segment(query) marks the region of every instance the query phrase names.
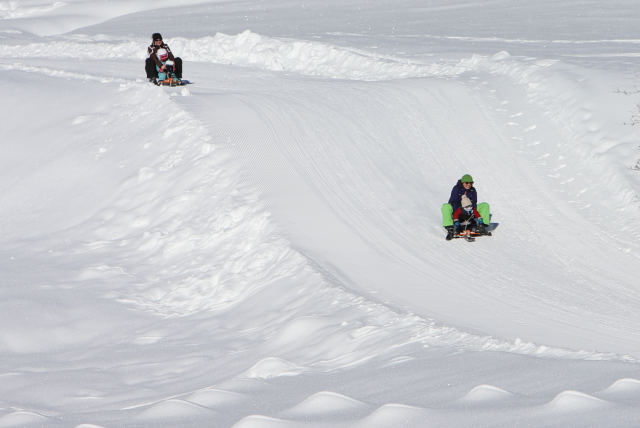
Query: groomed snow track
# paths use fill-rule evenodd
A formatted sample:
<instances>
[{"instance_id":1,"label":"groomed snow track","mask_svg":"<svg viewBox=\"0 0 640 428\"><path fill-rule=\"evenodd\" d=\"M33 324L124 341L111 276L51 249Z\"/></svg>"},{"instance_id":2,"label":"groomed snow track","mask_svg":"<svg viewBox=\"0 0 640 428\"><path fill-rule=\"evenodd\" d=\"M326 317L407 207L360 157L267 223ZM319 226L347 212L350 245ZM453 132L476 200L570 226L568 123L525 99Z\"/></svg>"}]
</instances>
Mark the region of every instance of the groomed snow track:
<instances>
[{"instance_id":1,"label":"groomed snow track","mask_svg":"<svg viewBox=\"0 0 640 428\"><path fill-rule=\"evenodd\" d=\"M555 117L563 108L552 82L543 82L549 64L502 64L482 59L454 79L429 78L380 82L322 81L306 84L291 82L266 95L199 93L178 101L205 124L220 148L230 152L261 193L268 208L292 243L321 270L356 292L469 331L479 331L510 340L520 339L552 346L640 356L640 338L633 314L638 303L634 285L638 276L628 267L638 264L637 248L622 234L614 235L608 227L625 223L618 217L603 225L596 223L604 211L624 213L625 190L616 189L620 181L599 182L591 170L597 167L597 154L584 154L585 137L571 133L571 113ZM439 208L447 200L450 187L465 173L472 173L482 201L489 201L497 228L493 237L479 240L473 245L444 241ZM586 204L578 198L588 189L593 194L610 196ZM548 152L563 153L555 158L545 162Z\"/></svg>"}]
</instances>

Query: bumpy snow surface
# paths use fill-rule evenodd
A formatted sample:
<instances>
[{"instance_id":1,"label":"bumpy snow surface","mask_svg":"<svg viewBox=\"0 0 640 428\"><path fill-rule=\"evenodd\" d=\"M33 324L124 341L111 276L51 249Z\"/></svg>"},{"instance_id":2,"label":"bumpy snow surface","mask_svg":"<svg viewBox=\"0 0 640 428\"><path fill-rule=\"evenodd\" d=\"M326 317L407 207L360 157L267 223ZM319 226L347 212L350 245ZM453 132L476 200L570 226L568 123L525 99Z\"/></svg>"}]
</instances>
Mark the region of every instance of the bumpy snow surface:
<instances>
[{"instance_id":1,"label":"bumpy snow surface","mask_svg":"<svg viewBox=\"0 0 640 428\"><path fill-rule=\"evenodd\" d=\"M636 427L640 425L640 138L632 124L637 110L640 61L639 8L630 1L389 0L322 1L28 0L0 2L0 428L9 427L239 427ZM458 178L471 173L481 200L491 204L493 237L445 242L440 209ZM151 87L142 68L151 33L159 31L184 64L189 87Z\"/></svg>"}]
</instances>

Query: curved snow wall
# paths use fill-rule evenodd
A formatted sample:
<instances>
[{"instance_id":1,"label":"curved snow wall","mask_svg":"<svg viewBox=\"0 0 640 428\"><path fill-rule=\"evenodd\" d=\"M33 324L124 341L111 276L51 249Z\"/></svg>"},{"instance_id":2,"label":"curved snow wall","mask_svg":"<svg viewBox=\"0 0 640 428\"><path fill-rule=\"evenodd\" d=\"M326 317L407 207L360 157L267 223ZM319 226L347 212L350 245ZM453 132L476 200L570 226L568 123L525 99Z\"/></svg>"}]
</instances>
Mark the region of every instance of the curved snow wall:
<instances>
[{"instance_id":1,"label":"curved snow wall","mask_svg":"<svg viewBox=\"0 0 640 428\"><path fill-rule=\"evenodd\" d=\"M591 106L573 94L562 69L551 70L552 63L526 64L510 60L499 62L485 60L454 77L377 82L275 80L267 94L203 94L181 101L206 124L219 147L230 152L260 191L262 200L288 239L323 273L359 293L465 329L475 329L511 339L519 337L549 345L637 354L636 335L627 331L628 318L638 300L632 289L635 279L625 267L637 262L638 247L610 224L625 225L623 216L599 222L602 215L612 209L630 213L633 191L627 176L617 173L608 159L593 151L587 125L567 127ZM498 228L492 238L479 240L474 247L444 242L440 210L453 184L465 173L472 173L482 201L489 201ZM557 96L559 85L565 85L565 98ZM588 237L575 231L590 229ZM596 131L605 134L611 131L601 127Z\"/></svg>"}]
</instances>

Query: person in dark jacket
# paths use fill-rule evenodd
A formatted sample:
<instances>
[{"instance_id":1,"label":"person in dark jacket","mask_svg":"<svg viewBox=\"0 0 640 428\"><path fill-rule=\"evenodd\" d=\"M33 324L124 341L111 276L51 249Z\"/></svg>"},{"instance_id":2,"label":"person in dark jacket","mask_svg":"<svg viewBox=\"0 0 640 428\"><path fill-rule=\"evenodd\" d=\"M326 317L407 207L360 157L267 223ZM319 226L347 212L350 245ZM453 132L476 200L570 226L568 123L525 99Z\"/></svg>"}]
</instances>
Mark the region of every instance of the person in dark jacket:
<instances>
[{"instance_id":1,"label":"person in dark jacket","mask_svg":"<svg viewBox=\"0 0 640 428\"><path fill-rule=\"evenodd\" d=\"M452 189L450 198L448 203L443 204L442 209L443 221L443 225L447 231L447 240L453 239L454 233L454 213L462 207L461 201L464 196L469 199L474 210L479 212L482 222L478 227L478 232L482 234L487 233L486 228L490 223L490 209L489 204L485 202L477 204L477 192L474 186L474 182L472 178L469 174L465 174Z\"/></svg>"},{"instance_id":2,"label":"person in dark jacket","mask_svg":"<svg viewBox=\"0 0 640 428\"><path fill-rule=\"evenodd\" d=\"M174 56L168 45L164 43L160 33L154 33L152 36L152 43L148 48L148 55L145 61L145 68L147 76L150 82L157 83L159 73L163 73L166 69L165 61L169 60L174 61L174 73L177 80L182 78L182 59Z\"/></svg>"}]
</instances>

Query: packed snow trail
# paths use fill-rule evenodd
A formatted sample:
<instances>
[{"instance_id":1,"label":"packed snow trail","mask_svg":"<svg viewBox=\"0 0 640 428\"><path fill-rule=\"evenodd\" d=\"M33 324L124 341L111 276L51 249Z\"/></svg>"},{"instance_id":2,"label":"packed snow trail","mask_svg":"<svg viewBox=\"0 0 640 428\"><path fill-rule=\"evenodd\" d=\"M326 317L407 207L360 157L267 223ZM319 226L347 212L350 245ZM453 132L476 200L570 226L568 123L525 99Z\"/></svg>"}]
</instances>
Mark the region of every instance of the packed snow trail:
<instances>
[{"instance_id":1,"label":"packed snow trail","mask_svg":"<svg viewBox=\"0 0 640 428\"><path fill-rule=\"evenodd\" d=\"M574 176L597 194L620 195L619 181L599 182L589 177L592 159L571 155L575 138L563 128L563 123L545 116L542 89L537 91L538 98L525 117L517 116L530 94L524 85L540 79L531 69L520 65L520 83L499 99L488 90L480 93L457 82L424 79L392 83L292 83L267 96L244 94L232 96L196 92L196 96L179 100L208 125L212 136L231 150L262 191L270 209L295 245L325 272L362 293L464 329L477 330L513 340L518 338L548 345L640 356L640 337L634 312L639 302L635 290L635 273L627 267L638 264L637 246L631 247L636 256L627 253L610 225L625 223L624 217L600 224L557 192L570 192ZM489 201L499 227L493 236L466 247L444 241L439 210L453 184L464 172L473 174L482 201ZM521 150L527 145L563 146L572 164L562 171L569 188L558 185L558 177L550 178L532 155ZM489 75L481 66L458 79L463 82L475 72L492 87L505 88L514 80L508 73L519 66L497 64ZM535 122L524 129L506 116L516 116L520 121ZM606 211L609 200L588 201ZM516 125L520 130L516 140L507 133ZM502 114L507 102L511 115Z\"/></svg>"}]
</instances>

